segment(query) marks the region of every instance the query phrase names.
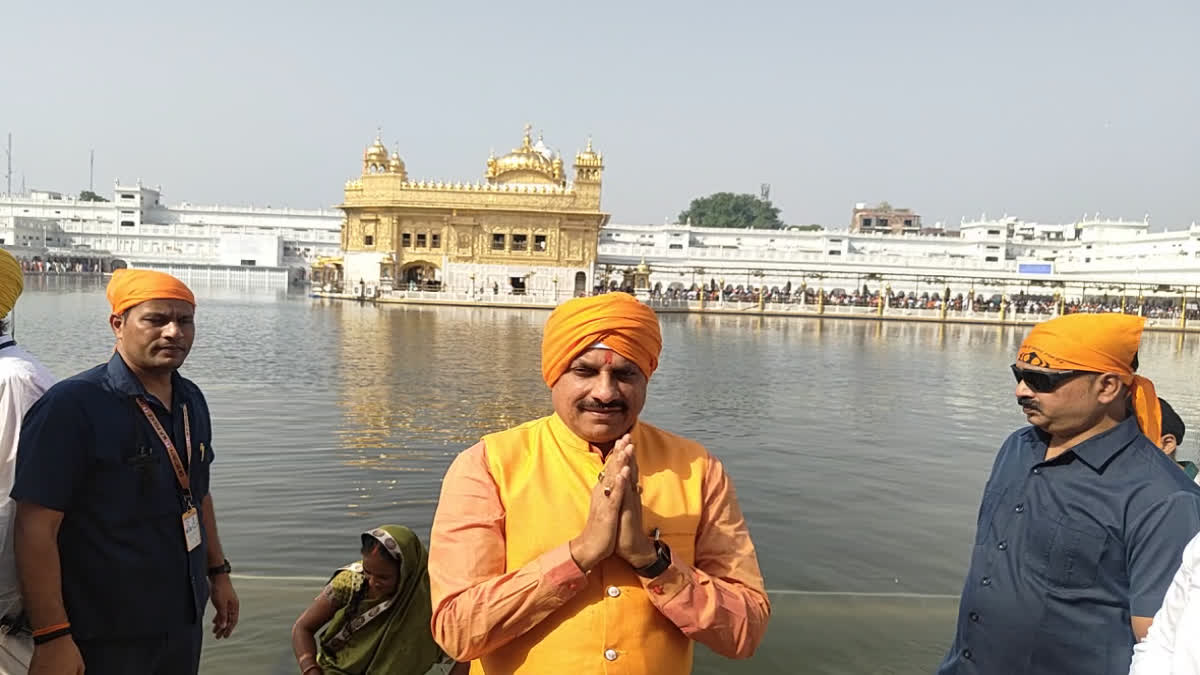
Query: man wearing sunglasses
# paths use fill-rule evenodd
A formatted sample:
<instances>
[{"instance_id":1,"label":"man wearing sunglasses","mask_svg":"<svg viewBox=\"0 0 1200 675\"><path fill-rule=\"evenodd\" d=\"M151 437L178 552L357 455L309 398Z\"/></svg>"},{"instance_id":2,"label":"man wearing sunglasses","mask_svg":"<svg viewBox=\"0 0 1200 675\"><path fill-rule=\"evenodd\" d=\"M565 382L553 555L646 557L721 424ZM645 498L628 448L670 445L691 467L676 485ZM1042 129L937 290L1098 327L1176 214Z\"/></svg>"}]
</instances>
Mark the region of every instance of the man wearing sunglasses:
<instances>
[{"instance_id":1,"label":"man wearing sunglasses","mask_svg":"<svg viewBox=\"0 0 1200 675\"><path fill-rule=\"evenodd\" d=\"M1134 643L1144 637L1172 579L1186 544L1200 529L1200 488L1159 448L1162 415L1152 382L1135 373L1144 319L1120 314L1075 314L1038 324L1026 337L1011 368L1016 381L1015 398L1030 425L1012 434L1001 447L986 486L978 518L975 546L961 599L955 640L937 672L941 675L1026 673L1059 675L1128 672Z\"/></svg>"}]
</instances>

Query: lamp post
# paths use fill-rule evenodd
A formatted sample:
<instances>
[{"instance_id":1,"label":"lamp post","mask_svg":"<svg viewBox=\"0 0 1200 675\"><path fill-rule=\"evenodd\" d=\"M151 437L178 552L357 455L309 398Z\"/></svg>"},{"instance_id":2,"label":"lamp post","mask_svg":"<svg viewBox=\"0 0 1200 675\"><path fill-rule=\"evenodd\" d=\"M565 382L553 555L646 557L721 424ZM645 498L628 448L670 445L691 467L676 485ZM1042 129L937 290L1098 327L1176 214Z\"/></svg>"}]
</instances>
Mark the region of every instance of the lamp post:
<instances>
[{"instance_id":1,"label":"lamp post","mask_svg":"<svg viewBox=\"0 0 1200 675\"><path fill-rule=\"evenodd\" d=\"M557 289L559 281L557 276L552 278L553 290L554 295L553 296L553 301L556 305L558 301L558 293Z\"/></svg>"}]
</instances>

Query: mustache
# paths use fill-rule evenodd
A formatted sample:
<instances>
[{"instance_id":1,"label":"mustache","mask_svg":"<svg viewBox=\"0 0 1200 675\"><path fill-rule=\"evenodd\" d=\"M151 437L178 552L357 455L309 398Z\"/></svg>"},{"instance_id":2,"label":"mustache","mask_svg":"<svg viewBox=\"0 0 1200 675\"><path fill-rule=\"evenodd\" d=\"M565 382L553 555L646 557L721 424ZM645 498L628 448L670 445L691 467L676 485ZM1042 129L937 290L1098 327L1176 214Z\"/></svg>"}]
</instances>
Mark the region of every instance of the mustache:
<instances>
[{"instance_id":1,"label":"mustache","mask_svg":"<svg viewBox=\"0 0 1200 675\"><path fill-rule=\"evenodd\" d=\"M582 402L578 406L581 410L599 412L619 411L623 412L627 410L628 406L624 401L599 402L593 399Z\"/></svg>"},{"instance_id":2,"label":"mustache","mask_svg":"<svg viewBox=\"0 0 1200 675\"><path fill-rule=\"evenodd\" d=\"M1035 410L1040 411L1040 406L1036 403L1034 399L1030 397L1017 397L1017 404L1023 408L1027 408Z\"/></svg>"}]
</instances>

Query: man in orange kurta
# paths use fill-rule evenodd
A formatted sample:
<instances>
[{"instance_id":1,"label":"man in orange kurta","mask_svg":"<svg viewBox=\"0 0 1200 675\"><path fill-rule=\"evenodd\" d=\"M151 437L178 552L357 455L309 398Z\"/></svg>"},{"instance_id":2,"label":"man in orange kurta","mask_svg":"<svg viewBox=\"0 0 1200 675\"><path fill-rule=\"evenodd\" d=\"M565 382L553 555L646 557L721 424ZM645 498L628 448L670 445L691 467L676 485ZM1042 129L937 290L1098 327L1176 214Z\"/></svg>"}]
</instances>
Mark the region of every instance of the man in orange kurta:
<instances>
[{"instance_id":1,"label":"man in orange kurta","mask_svg":"<svg viewBox=\"0 0 1200 675\"><path fill-rule=\"evenodd\" d=\"M680 675L691 672L693 640L729 658L750 658L761 641L771 611L755 552L732 485L720 461L698 444L638 420L661 349L661 333L655 312L625 293L612 293L565 302L547 319L542 346L542 375L550 389L555 414L491 435L458 456L446 474L432 532L429 563L435 640L457 661L473 661L471 672L491 675L565 673L572 675Z\"/></svg>"}]
</instances>

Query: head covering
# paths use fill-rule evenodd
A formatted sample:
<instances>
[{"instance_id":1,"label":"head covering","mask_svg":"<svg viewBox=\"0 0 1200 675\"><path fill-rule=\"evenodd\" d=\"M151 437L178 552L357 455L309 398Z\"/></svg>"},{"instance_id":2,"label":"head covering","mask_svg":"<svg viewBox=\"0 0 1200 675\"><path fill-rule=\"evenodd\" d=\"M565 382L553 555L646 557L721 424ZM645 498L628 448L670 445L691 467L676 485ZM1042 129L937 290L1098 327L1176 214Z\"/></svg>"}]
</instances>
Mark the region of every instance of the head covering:
<instances>
[{"instance_id":1,"label":"head covering","mask_svg":"<svg viewBox=\"0 0 1200 675\"><path fill-rule=\"evenodd\" d=\"M1032 329L1019 348L1017 361L1024 364L1058 370L1074 370L1117 374L1130 389L1134 412L1142 432L1157 444L1161 443L1161 411L1153 384L1150 380L1134 373L1133 366L1138 350L1145 320L1141 317L1115 313L1092 314L1080 313L1059 317L1039 324Z\"/></svg>"},{"instance_id":2,"label":"head covering","mask_svg":"<svg viewBox=\"0 0 1200 675\"><path fill-rule=\"evenodd\" d=\"M571 299L558 307L551 313L544 327L541 368L544 380L548 386L553 386L575 358L588 349L599 343L635 363L648 379L656 369L662 346L661 329L654 311L627 293L612 292L596 296Z\"/></svg>"},{"instance_id":3,"label":"head covering","mask_svg":"<svg viewBox=\"0 0 1200 675\"><path fill-rule=\"evenodd\" d=\"M357 603L351 602L337 610L321 635L318 663L327 673L386 673L400 675L424 675L441 657L441 650L434 641L430 629L432 613L428 568L428 554L417 535L408 528L400 525L385 525L363 533L363 544L378 541L389 555L400 562L401 570L395 594L382 602L388 603L382 611L376 610L377 605L360 610ZM349 569L362 576L361 561L338 571ZM360 578L359 593L365 593L366 581ZM366 621L354 620L369 617Z\"/></svg>"},{"instance_id":4,"label":"head covering","mask_svg":"<svg viewBox=\"0 0 1200 675\"><path fill-rule=\"evenodd\" d=\"M0 319L4 318L11 312L23 290L23 274L19 263L13 255L6 250L0 248Z\"/></svg>"},{"instance_id":5,"label":"head covering","mask_svg":"<svg viewBox=\"0 0 1200 675\"><path fill-rule=\"evenodd\" d=\"M1185 424L1181 418L1166 400L1159 398L1159 402L1162 416L1161 433L1164 436L1169 434L1174 436L1177 444L1181 444L1183 440L1185 431Z\"/></svg>"},{"instance_id":6,"label":"head covering","mask_svg":"<svg viewBox=\"0 0 1200 675\"><path fill-rule=\"evenodd\" d=\"M194 296L188 287L175 277L158 271L139 269L119 269L113 272L106 294L111 305L113 314L121 314L130 308L147 301L157 299L175 299L184 301L195 306L196 302Z\"/></svg>"}]
</instances>

